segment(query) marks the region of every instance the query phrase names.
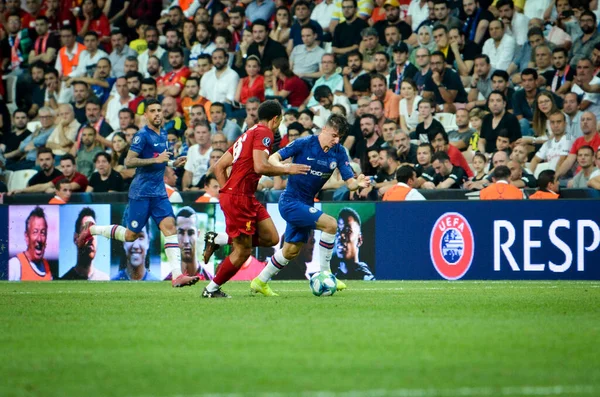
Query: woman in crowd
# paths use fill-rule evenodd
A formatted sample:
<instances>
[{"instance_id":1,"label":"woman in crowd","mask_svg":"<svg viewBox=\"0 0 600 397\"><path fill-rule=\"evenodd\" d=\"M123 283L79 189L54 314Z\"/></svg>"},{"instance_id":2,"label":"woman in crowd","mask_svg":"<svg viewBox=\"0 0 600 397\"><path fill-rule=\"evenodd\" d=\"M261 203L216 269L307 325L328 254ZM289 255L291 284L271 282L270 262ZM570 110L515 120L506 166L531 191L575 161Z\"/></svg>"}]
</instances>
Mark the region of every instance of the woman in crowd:
<instances>
[{"instance_id":1,"label":"woman in crowd","mask_svg":"<svg viewBox=\"0 0 600 397\"><path fill-rule=\"evenodd\" d=\"M292 22L291 15L289 9L285 6L277 8L275 18L274 27L271 31L269 35L271 39L280 43L285 46L288 42L290 35L290 30Z\"/></svg>"},{"instance_id":2,"label":"woman in crowd","mask_svg":"<svg viewBox=\"0 0 600 397\"><path fill-rule=\"evenodd\" d=\"M418 105L422 98L422 97L417 94L417 86L413 79L406 79L402 80L400 93L402 98L399 104L400 121L400 125L403 130L409 132L415 131L417 126L420 121L419 118Z\"/></svg>"},{"instance_id":3,"label":"woman in crowd","mask_svg":"<svg viewBox=\"0 0 600 397\"><path fill-rule=\"evenodd\" d=\"M110 24L108 18L103 14L101 9L97 5L96 0L83 0L76 23L77 31L79 37L84 37L88 31L93 31L98 34L100 43L101 43L103 48L107 53L111 53L110 36Z\"/></svg>"},{"instance_id":4,"label":"woman in crowd","mask_svg":"<svg viewBox=\"0 0 600 397\"><path fill-rule=\"evenodd\" d=\"M289 106L297 108L301 106L310 93L309 89L304 81L294 74L290 68L289 59L285 58L277 58L272 62L273 78L273 89L274 95L287 100Z\"/></svg>"},{"instance_id":5,"label":"woman in crowd","mask_svg":"<svg viewBox=\"0 0 600 397\"><path fill-rule=\"evenodd\" d=\"M117 132L113 134L112 141L112 148L113 148L111 156L111 166L115 171L120 172L124 169L124 161L127 155L129 149L129 145L127 144L125 135L121 132Z\"/></svg>"},{"instance_id":6,"label":"woman in crowd","mask_svg":"<svg viewBox=\"0 0 600 397\"><path fill-rule=\"evenodd\" d=\"M240 79L235 95L234 100L244 105L249 98L254 97L259 98L261 102L265 101L265 79L260 73L261 66L259 58L254 55L252 55L246 59L245 69L247 77Z\"/></svg>"},{"instance_id":7,"label":"woman in crowd","mask_svg":"<svg viewBox=\"0 0 600 397\"><path fill-rule=\"evenodd\" d=\"M418 46L414 47L409 57L409 61L414 65L417 66L416 59L416 51L420 48L426 48L431 53L437 50L436 44L434 40L433 41L432 29L430 26L424 25L419 28L417 37L418 41Z\"/></svg>"},{"instance_id":8,"label":"woman in crowd","mask_svg":"<svg viewBox=\"0 0 600 397\"><path fill-rule=\"evenodd\" d=\"M523 143L528 145L530 153L531 152L535 151L541 147L552 135L551 129L549 123L549 115L560 110L557 105L551 92L543 91L538 94L535 101L536 105L534 112L532 126L534 132L534 136L523 137L517 140L517 144Z\"/></svg>"}]
</instances>

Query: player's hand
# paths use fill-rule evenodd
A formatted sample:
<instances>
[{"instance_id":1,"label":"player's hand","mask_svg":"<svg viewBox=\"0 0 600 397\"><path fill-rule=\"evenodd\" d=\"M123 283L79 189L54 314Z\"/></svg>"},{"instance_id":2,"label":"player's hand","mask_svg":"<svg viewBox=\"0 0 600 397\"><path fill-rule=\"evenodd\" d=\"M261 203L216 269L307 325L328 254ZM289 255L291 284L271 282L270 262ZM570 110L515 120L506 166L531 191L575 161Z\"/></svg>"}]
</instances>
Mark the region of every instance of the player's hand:
<instances>
[{"instance_id":1,"label":"player's hand","mask_svg":"<svg viewBox=\"0 0 600 397\"><path fill-rule=\"evenodd\" d=\"M171 153L166 150L161 153L155 158L155 163L158 164L167 163L170 159Z\"/></svg>"},{"instance_id":2,"label":"player's hand","mask_svg":"<svg viewBox=\"0 0 600 397\"><path fill-rule=\"evenodd\" d=\"M306 175L310 170L310 166L302 164L297 164L293 163L285 166L288 168L288 174L291 175Z\"/></svg>"},{"instance_id":3,"label":"player's hand","mask_svg":"<svg viewBox=\"0 0 600 397\"><path fill-rule=\"evenodd\" d=\"M184 166L187 160L187 157L185 156L181 156L176 159L173 164L175 168L176 167L180 167Z\"/></svg>"},{"instance_id":4,"label":"player's hand","mask_svg":"<svg viewBox=\"0 0 600 397\"><path fill-rule=\"evenodd\" d=\"M367 178L364 174L360 174L357 178L357 183L359 187L364 189L369 187L371 182L370 178Z\"/></svg>"}]
</instances>

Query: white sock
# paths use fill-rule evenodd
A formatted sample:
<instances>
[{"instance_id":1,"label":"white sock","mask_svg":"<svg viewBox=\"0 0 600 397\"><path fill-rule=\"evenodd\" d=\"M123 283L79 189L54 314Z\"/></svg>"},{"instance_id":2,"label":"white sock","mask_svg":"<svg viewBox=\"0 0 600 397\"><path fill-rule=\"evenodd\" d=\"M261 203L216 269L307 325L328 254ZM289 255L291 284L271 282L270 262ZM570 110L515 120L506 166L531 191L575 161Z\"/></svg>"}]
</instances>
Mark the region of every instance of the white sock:
<instances>
[{"instance_id":1,"label":"white sock","mask_svg":"<svg viewBox=\"0 0 600 397\"><path fill-rule=\"evenodd\" d=\"M213 281L210 281L206 288L208 292L214 292L218 290L220 286Z\"/></svg>"},{"instance_id":2,"label":"white sock","mask_svg":"<svg viewBox=\"0 0 600 397\"><path fill-rule=\"evenodd\" d=\"M285 267L289 264L290 260L286 259L283 255L282 250L279 250L269 259L265 267L258 276L261 281L266 283L275 275Z\"/></svg>"},{"instance_id":3,"label":"white sock","mask_svg":"<svg viewBox=\"0 0 600 397\"><path fill-rule=\"evenodd\" d=\"M215 244L217 244L221 246L228 245L229 235L228 237L227 233L221 232L219 233L217 233L217 235L215 238Z\"/></svg>"},{"instance_id":4,"label":"white sock","mask_svg":"<svg viewBox=\"0 0 600 397\"><path fill-rule=\"evenodd\" d=\"M321 238L319 244L319 256L320 268L321 272L327 271L331 273L330 263L334 246L335 240L335 235L324 232L321 232Z\"/></svg>"},{"instance_id":5,"label":"white sock","mask_svg":"<svg viewBox=\"0 0 600 397\"><path fill-rule=\"evenodd\" d=\"M124 242L125 238L126 228L122 226L118 225L110 225L106 226L90 225L90 233L93 235L100 235L104 237L109 239L113 239Z\"/></svg>"},{"instance_id":6,"label":"white sock","mask_svg":"<svg viewBox=\"0 0 600 397\"><path fill-rule=\"evenodd\" d=\"M177 235L173 235L171 236L165 236L164 243L165 251L169 264L171 268L172 278L174 280L182 274L181 267L181 252L178 243Z\"/></svg>"}]
</instances>

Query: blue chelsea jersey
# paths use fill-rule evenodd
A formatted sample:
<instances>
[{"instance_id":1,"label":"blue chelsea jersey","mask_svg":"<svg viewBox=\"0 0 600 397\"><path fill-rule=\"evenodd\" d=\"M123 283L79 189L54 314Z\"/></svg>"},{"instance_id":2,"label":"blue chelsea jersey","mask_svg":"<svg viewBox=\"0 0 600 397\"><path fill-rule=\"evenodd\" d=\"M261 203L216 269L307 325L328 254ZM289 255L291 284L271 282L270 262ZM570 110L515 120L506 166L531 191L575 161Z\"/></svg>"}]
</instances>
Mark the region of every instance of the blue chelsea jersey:
<instances>
[{"instance_id":1,"label":"blue chelsea jersey","mask_svg":"<svg viewBox=\"0 0 600 397\"><path fill-rule=\"evenodd\" d=\"M130 187L129 194L129 198L134 199L157 197L168 197L166 191L164 180L164 173L167 163L148 165L147 166L137 167L135 175ZM145 159L154 158L167 149L167 132L162 127L160 130L160 135L146 126L145 126L134 135L130 150L137 153L140 159Z\"/></svg>"},{"instance_id":2,"label":"blue chelsea jersey","mask_svg":"<svg viewBox=\"0 0 600 397\"><path fill-rule=\"evenodd\" d=\"M278 152L283 160L291 157L294 163L309 165L311 168L308 174L304 175L289 175L287 186L280 199L296 199L309 204L314 203L314 197L322 188L336 168L339 168L341 176L344 181L355 176L349 162L347 154L343 146L338 144L333 147L327 152L322 149L317 136L311 136L298 139L292 142Z\"/></svg>"}]
</instances>

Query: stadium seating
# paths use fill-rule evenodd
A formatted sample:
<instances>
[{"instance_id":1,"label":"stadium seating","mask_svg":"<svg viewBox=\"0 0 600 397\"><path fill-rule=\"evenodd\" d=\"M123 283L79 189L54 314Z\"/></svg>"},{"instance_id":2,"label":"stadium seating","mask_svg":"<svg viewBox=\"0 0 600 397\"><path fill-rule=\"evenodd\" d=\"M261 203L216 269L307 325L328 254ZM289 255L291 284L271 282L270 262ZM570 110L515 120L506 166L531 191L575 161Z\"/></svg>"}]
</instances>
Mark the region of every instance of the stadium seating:
<instances>
[{"instance_id":1,"label":"stadium seating","mask_svg":"<svg viewBox=\"0 0 600 397\"><path fill-rule=\"evenodd\" d=\"M7 185L9 191L26 188L28 182L38 171L34 169L29 169L25 170L13 171Z\"/></svg>"}]
</instances>

